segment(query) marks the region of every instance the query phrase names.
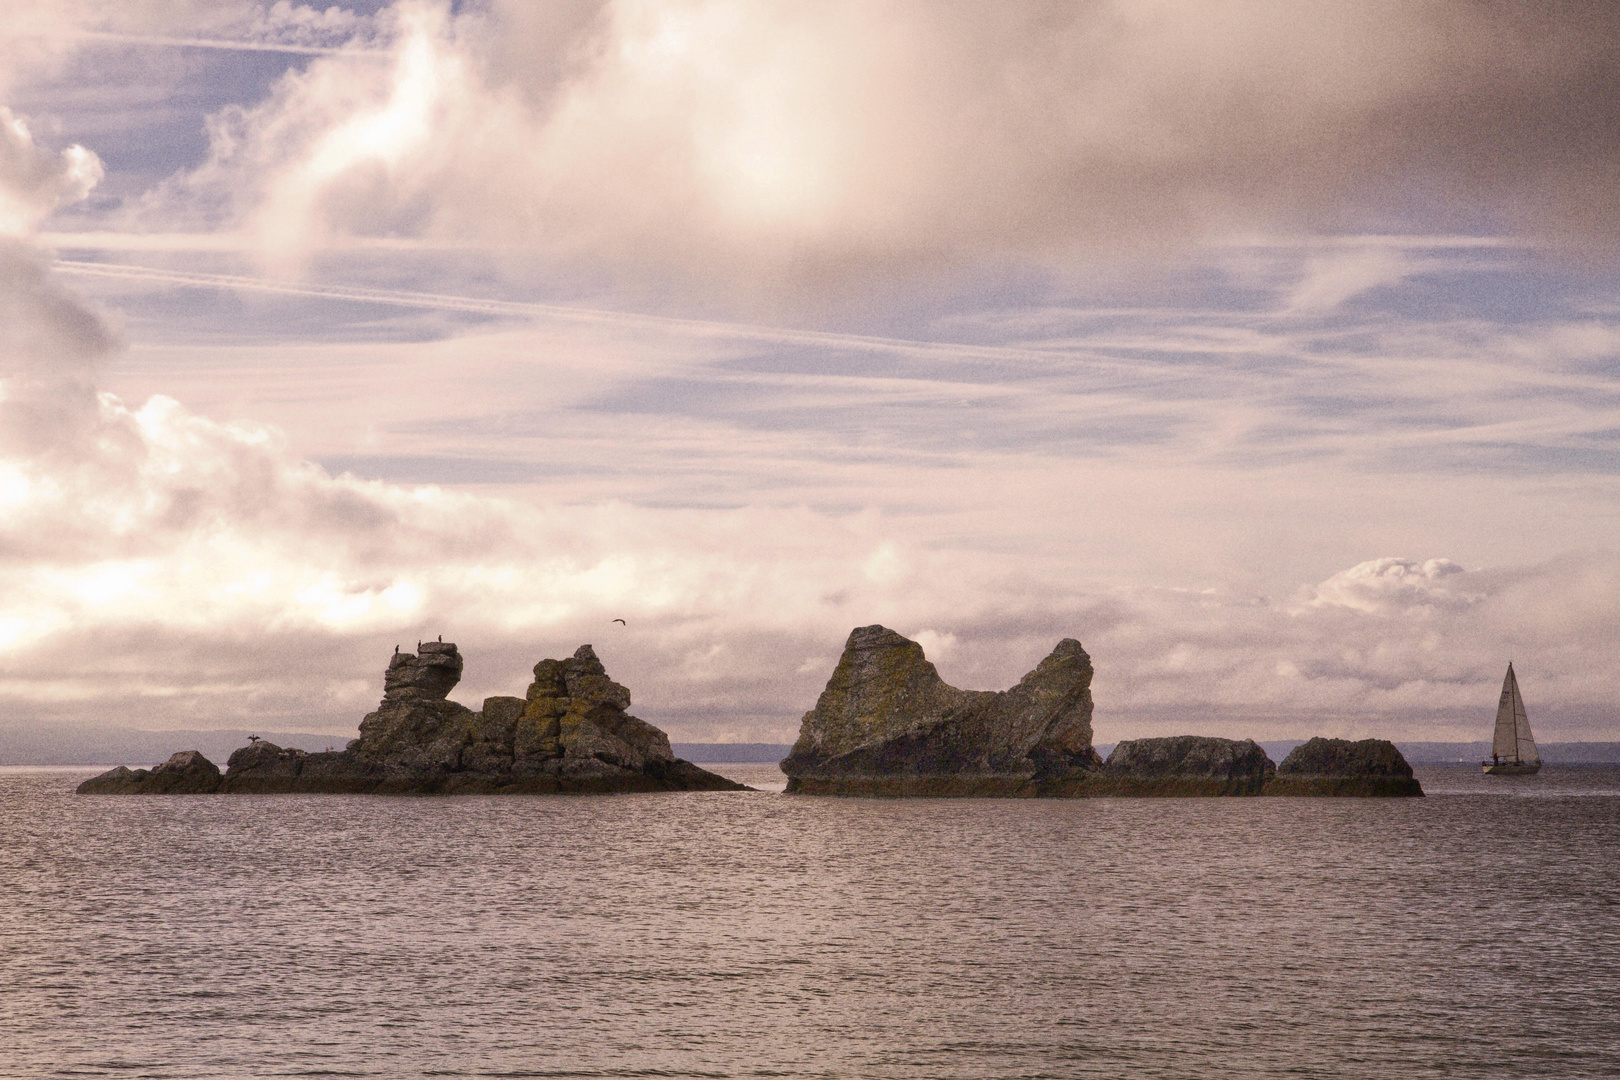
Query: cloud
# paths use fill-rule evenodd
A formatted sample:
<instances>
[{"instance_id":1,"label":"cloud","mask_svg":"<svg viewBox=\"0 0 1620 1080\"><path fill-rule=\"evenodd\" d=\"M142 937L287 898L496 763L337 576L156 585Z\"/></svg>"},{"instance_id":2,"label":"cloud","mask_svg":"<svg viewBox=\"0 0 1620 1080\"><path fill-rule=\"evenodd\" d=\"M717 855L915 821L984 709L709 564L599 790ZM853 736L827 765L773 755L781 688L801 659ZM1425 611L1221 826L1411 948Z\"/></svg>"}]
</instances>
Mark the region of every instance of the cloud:
<instances>
[{"instance_id":1,"label":"cloud","mask_svg":"<svg viewBox=\"0 0 1620 1080\"><path fill-rule=\"evenodd\" d=\"M94 314L50 276L45 261L26 240L37 221L58 204L83 198L100 177L100 163L93 154L76 145L56 156L37 148L26 126L0 105L0 452L40 455L87 437L94 426L93 367L113 347L117 337Z\"/></svg>"},{"instance_id":2,"label":"cloud","mask_svg":"<svg viewBox=\"0 0 1620 1080\"><path fill-rule=\"evenodd\" d=\"M326 57L285 78L267 101L215 117L212 159L147 204L150 222L207 204L220 222L252 224L275 266L285 271L334 236L412 236L487 245L516 254L734 288L848 288L889 274L1158 245L1256 230L1341 228L1394 212L1444 222L1453 203L1569 245L1611 245L1620 234L1612 181L1620 161L1620 14L1609 4L1228 3L1103 0L1081 4L1028 0L979 8L916 2L802 4L693 0L625 0L549 5L500 0L455 15L426 0L404 0L393 9L394 66ZM1385 253L1366 254L1329 268L1296 301L1325 305L1398 272Z\"/></svg>"},{"instance_id":3,"label":"cloud","mask_svg":"<svg viewBox=\"0 0 1620 1080\"><path fill-rule=\"evenodd\" d=\"M1557 738L1611 738L1620 680L1602 658L1620 642L1620 592L1613 587L1620 564L1611 552L1572 555L1537 565L1468 570L1449 559L1380 558L1359 564L1299 592L1297 603L1215 589L1202 592L1150 591L1132 594L1120 627L1105 634L1116 662L1098 667L1099 715L1111 732L1251 731L1268 738L1319 733L1358 737L1400 732L1407 738L1474 739L1487 728L1507 659L1535 677L1533 713L1539 729Z\"/></svg>"},{"instance_id":4,"label":"cloud","mask_svg":"<svg viewBox=\"0 0 1620 1080\"><path fill-rule=\"evenodd\" d=\"M889 537L872 516L836 519L793 507L722 512L640 509L608 502L576 507L538 507L506 499L336 475L302 458L273 427L206 418L159 394L135 408L96 388L100 364L118 340L95 312L58 284L26 241L0 248L0 616L0 697L9 715L165 726L281 720L342 731L377 698L377 678L391 646L442 633L460 640L472 660L463 698L520 691L531 663L593 639L644 703L643 714L695 735L745 736L774 728L783 706L808 692L815 675L778 670L783 651L802 656L841 636L855 609L893 619L916 572L941 568L938 559Z\"/></svg>"},{"instance_id":5,"label":"cloud","mask_svg":"<svg viewBox=\"0 0 1620 1080\"><path fill-rule=\"evenodd\" d=\"M255 470L289 478L229 505L281 507L258 518L221 510L214 518L263 544L241 563L286 569L255 607L236 592L186 593L197 574L171 574L180 608L214 612L215 623L135 626L85 610L50 648L65 655L121 655L146 672L181 672L148 696L112 685L83 699L189 724L261 708L349 723L374 701L376 660L400 640L447 631L476 657L464 700L507 691L535 657L592 640L637 693L638 709L685 737L787 738L826 678L849 627L879 621L921 635L954 685L1007 687L1064 636L1078 636L1098 660L1098 729L1108 738L1181 731L1285 737L1314 733L1473 738L1511 653L1535 684L1534 716L1543 735L1604 737L1613 693L1613 555L1557 553L1612 544L1614 479L1566 464L1499 468L1498 452L1563 452L1616 428L1612 328L1556 305L1544 321L1510 328L1463 313L1413 324L1373 297L1358 317L1274 312L1315 249L1309 243L1252 272L1265 287L1252 309L1048 310L956 319L952 336L1006 346L950 348L829 336L759 335L676 321L539 321L423 344L330 344L290 307L261 314L293 335L252 351L235 344L226 379L208 351L147 349L145 391L166 386L192 406L151 427L216 430L195 413L256 416L288 424L290 443L269 437ZM490 546L460 555L452 504L430 500L440 524L391 547L392 500L428 476L455 482L521 480L538 507L468 496ZM390 525L346 532L351 548L300 540L323 515L294 509L322 491L353 494ZM1425 273L1457 275L1456 295L1477 287L1471 247ZM382 599L402 579L422 598L409 615ZM63 668L49 686L99 687L78 668ZM234 443L197 438L197 469ZM399 482L349 488L344 468ZM223 469L195 485L224 491L238 483ZM1503 526L1504 521L1558 521L1557 532ZM300 454L327 462L306 480Z\"/></svg>"},{"instance_id":6,"label":"cloud","mask_svg":"<svg viewBox=\"0 0 1620 1080\"><path fill-rule=\"evenodd\" d=\"M1620 622L1614 557L1599 554L1498 570L1469 570L1449 559L1380 558L1349 567L1279 602L1220 586L1182 591L1095 583L1033 539L948 543L940 505L921 518L754 503L733 509L683 509L602 501L544 504L334 474L307 461L272 427L209 419L159 395L134 408L94 388L95 365L115 338L18 247L0 293L12 307L5 398L0 424L0 698L11 716L160 726L279 726L345 732L376 699L381 666L393 646L444 633L470 655L462 701L520 691L529 664L591 640L636 693L639 712L685 738L786 739L827 678L849 626L877 621L917 631L953 684L987 689L1010 685L1064 636L1080 636L1096 659L1099 737L1190 730L1242 735L1385 734L1468 737L1491 701L1502 658L1514 649L1544 735L1601 735L1617 677L1608 663ZM1027 460L1004 480L1037 510L1047 502L1076 513L1071 472L1040 478ZM1131 478L1092 469L1100 515L1132 513L1122 497ZM1043 537L1065 517L1029 516ZM927 483L923 472L897 476L900 487ZM1058 531L1061 547L1097 539ZM53 402L64 420L36 422ZM963 498L1000 481L980 476Z\"/></svg>"},{"instance_id":7,"label":"cloud","mask_svg":"<svg viewBox=\"0 0 1620 1080\"><path fill-rule=\"evenodd\" d=\"M1582 446L1600 456L1612 442L1614 330L1594 316L1506 330L1469 316L1336 338L1325 313L1434 266L1376 241L1308 260L1303 280L1261 274L1265 311L1011 312L1003 326L953 324L986 349L571 316L581 335L469 337L385 355L377 383L281 346L262 359L297 437L237 417L230 380L206 371L193 394L108 394L117 329L55 279L27 231L90 176L12 127L0 192L21 210L20 238L0 244L0 689L7 713L142 723L347 728L372 704L391 647L444 632L471 657L462 699L520 691L531 662L593 640L646 716L686 738L786 738L830 671L849 626L879 621L923 635L954 684L1007 687L1064 636L1080 636L1098 662L1099 729L1108 736L1193 729L1240 735L1468 733L1515 650L1536 712L1564 732L1602 732L1615 692L1616 562L1603 551L1549 560L1546 549L1611 535L1611 482L1580 482ZM1497 6L1292 6L1286 20L1270 5L1009 5L991 18L943 5L620 4L400 6L396 22L255 24L278 9L227 6L186 19L81 6L68 14L104 34L222 34L328 45L398 32L392 60L322 57L282 79L268 100L216 115L210 161L155 193L143 209L159 224L243 228L281 269L350 238L463 244L772 293L1001 258L1103 250L1280 223L1320 225L1382 184L1390 161L1554 227L1606 149L1549 127L1547 175L1483 157L1469 110L1486 75L1514 88L1486 129L1510 152L1541 136L1512 120L1534 104L1558 120L1609 39L1584 7L1561 9L1582 35ZM533 501L346 475L352 467L483 460L547 475ZM1495 498L1561 527L1558 542L1497 537ZM532 310L394 293L388 300L528 318ZM362 415L385 429L369 462L349 445ZM143 287L224 280L156 269ZM364 291L308 286L328 301ZM232 313L276 322L281 308Z\"/></svg>"},{"instance_id":8,"label":"cloud","mask_svg":"<svg viewBox=\"0 0 1620 1080\"><path fill-rule=\"evenodd\" d=\"M30 234L38 221L59 205L82 200L103 176L103 167L97 155L76 144L54 156L37 147L25 123L4 106L0 106L0 239L21 237Z\"/></svg>"},{"instance_id":9,"label":"cloud","mask_svg":"<svg viewBox=\"0 0 1620 1080\"><path fill-rule=\"evenodd\" d=\"M1309 603L1315 607L1334 606L1368 614L1407 614L1433 608L1465 608L1482 598L1460 589L1461 578L1466 578L1466 570L1449 559L1430 559L1421 563L1401 558L1383 558L1362 563L1334 575L1314 588Z\"/></svg>"}]
</instances>

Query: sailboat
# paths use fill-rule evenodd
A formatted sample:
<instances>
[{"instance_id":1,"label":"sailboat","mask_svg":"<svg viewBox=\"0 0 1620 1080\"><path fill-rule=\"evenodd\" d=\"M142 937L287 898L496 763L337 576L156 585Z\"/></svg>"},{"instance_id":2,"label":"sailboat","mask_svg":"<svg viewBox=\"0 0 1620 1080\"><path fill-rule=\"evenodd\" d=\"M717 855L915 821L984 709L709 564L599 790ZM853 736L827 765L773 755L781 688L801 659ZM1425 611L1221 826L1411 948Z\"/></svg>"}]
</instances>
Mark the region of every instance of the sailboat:
<instances>
[{"instance_id":1,"label":"sailboat","mask_svg":"<svg viewBox=\"0 0 1620 1080\"><path fill-rule=\"evenodd\" d=\"M1492 761L1482 762L1483 773L1498 775L1533 775L1540 770L1542 763L1528 723L1527 715L1511 662L1505 676L1495 723L1492 746Z\"/></svg>"}]
</instances>

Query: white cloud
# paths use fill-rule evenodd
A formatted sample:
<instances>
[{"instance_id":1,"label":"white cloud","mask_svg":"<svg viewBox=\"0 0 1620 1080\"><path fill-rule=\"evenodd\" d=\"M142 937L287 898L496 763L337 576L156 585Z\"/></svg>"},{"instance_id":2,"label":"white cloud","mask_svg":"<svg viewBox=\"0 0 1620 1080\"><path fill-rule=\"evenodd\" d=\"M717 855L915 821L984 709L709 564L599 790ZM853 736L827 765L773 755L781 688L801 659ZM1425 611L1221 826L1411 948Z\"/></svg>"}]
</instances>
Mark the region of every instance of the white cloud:
<instances>
[{"instance_id":1,"label":"white cloud","mask_svg":"<svg viewBox=\"0 0 1620 1080\"><path fill-rule=\"evenodd\" d=\"M1372 288L1395 285L1419 268L1401 248L1378 244L1369 244L1356 248L1327 250L1311 258L1301 279L1293 288L1285 303L1290 312L1326 311Z\"/></svg>"},{"instance_id":2,"label":"white cloud","mask_svg":"<svg viewBox=\"0 0 1620 1080\"><path fill-rule=\"evenodd\" d=\"M21 237L30 234L39 220L59 205L82 200L103 176L103 166L95 154L76 144L54 156L37 147L25 123L4 106L0 106L0 239Z\"/></svg>"},{"instance_id":3,"label":"white cloud","mask_svg":"<svg viewBox=\"0 0 1620 1080\"><path fill-rule=\"evenodd\" d=\"M1474 739L1487 728L1508 658L1534 682L1532 717L1549 738L1612 738L1620 679L1604 659L1620 642L1620 562L1613 553L1587 553L1536 565L1467 571L1450 560L1375 559L1343 571L1301 594L1313 599L1297 606L1220 591L1214 596L1151 592L1132 595L1127 620L1104 636L1122 663L1097 665L1099 713L1106 734L1197 728L1214 734L1248 730L1262 737L1401 734L1408 738Z\"/></svg>"},{"instance_id":4,"label":"white cloud","mask_svg":"<svg viewBox=\"0 0 1620 1080\"><path fill-rule=\"evenodd\" d=\"M925 629L908 635L922 647L926 656L937 664L948 657L953 652L957 642L956 635L947 632L943 633L930 629Z\"/></svg>"},{"instance_id":5,"label":"white cloud","mask_svg":"<svg viewBox=\"0 0 1620 1080\"><path fill-rule=\"evenodd\" d=\"M486 496L336 477L300 459L275 432L256 425L210 421L161 396L134 410L106 394L72 448L8 455L0 472L0 594L4 594L0 695L16 715L130 718L152 726L268 722L341 729L368 708L390 646L443 632L471 657L464 699L520 690L527 664L591 639L635 692L642 712L686 737L786 738L813 698L848 627L873 621L929 628L916 634L950 681L975 688L1008 686L1063 636L1080 636L1095 657L1101 735L1190 728L1236 734L1377 733L1462 735L1513 648L1547 730L1592 734L1593 708L1620 691L1608 663L1620 617L1614 560L1596 556L1507 571L1469 571L1446 559L1378 559L1344 570L1283 605L1222 590L1090 592L1037 565L1011 578L1001 554L959 549L929 552L903 539L915 524L792 510L678 511L607 505L543 508ZM911 573L872 575L874 552Z\"/></svg>"},{"instance_id":6,"label":"white cloud","mask_svg":"<svg viewBox=\"0 0 1620 1080\"><path fill-rule=\"evenodd\" d=\"M1453 561L1444 558L1430 559L1421 563L1401 558L1382 558L1362 563L1334 575L1314 588L1308 603L1314 606L1336 606L1365 613L1406 615L1431 608L1459 609L1468 607L1483 598L1465 590L1466 571Z\"/></svg>"},{"instance_id":7,"label":"white cloud","mask_svg":"<svg viewBox=\"0 0 1620 1080\"><path fill-rule=\"evenodd\" d=\"M921 2L797 4L699 0L621 0L543 5L501 0L451 16L447 4L402 0L383 16L396 54L391 70L356 56L323 58L286 77L266 101L216 116L212 160L153 198L144 220L159 230L209 204L219 224L252 223L279 270L343 236L413 236L493 248L781 300L783 287L847 290L889 275L1013 256L1040 258L1347 220L1379 201L1392 175L1421 174L1434 189L1431 207L1484 202L1544 233L1587 243L1612 241L1618 226L1591 185L1614 167L1614 109L1592 109L1614 60L1615 12L1596 3L1550 13L1475 5L1204 3L1116 0L1077 4L1024 0L975 10ZM1403 272L1391 252L1368 249L1323 266L1293 299L1300 308L1325 307ZM315 25L310 13L277 25Z\"/></svg>"}]
</instances>

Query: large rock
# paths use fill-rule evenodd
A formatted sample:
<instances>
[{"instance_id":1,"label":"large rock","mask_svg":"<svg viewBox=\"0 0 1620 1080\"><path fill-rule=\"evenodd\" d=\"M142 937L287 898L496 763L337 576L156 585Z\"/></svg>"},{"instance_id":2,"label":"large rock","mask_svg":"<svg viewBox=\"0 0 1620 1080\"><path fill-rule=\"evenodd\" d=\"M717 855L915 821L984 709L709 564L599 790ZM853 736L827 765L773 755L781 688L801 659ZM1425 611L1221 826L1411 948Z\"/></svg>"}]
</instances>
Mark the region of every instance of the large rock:
<instances>
[{"instance_id":1,"label":"large rock","mask_svg":"<svg viewBox=\"0 0 1620 1080\"><path fill-rule=\"evenodd\" d=\"M1259 795L1276 768L1262 747L1252 740L1234 740L1197 736L1175 736L1124 741L1117 744L1102 770L1089 779L1089 794L1133 796L1238 796Z\"/></svg>"},{"instance_id":2,"label":"large rock","mask_svg":"<svg viewBox=\"0 0 1620 1080\"><path fill-rule=\"evenodd\" d=\"M181 794L210 793L219 789L222 781L220 770L199 751L191 750L176 753L163 763L150 770L119 767L85 781L76 789L82 794Z\"/></svg>"},{"instance_id":3,"label":"large rock","mask_svg":"<svg viewBox=\"0 0 1620 1080\"><path fill-rule=\"evenodd\" d=\"M360 735L341 752L309 753L260 740L233 753L223 779L215 768L212 790L242 793L353 792L425 794L595 792L695 790L746 790L743 786L674 757L664 732L629 714L630 692L610 678L589 644L580 647L570 659L539 661L525 697L490 697L477 712L446 698L462 673L463 661L454 643L420 643L418 654L395 653L385 676L383 700L360 724ZM141 791L157 789L133 784L116 770L84 785L80 790Z\"/></svg>"},{"instance_id":4,"label":"large rock","mask_svg":"<svg viewBox=\"0 0 1620 1080\"><path fill-rule=\"evenodd\" d=\"M1328 796L1383 797L1422 796L1421 784L1413 775L1413 770L1392 742L1376 739L1354 741L1314 737L1291 752L1277 769L1276 776L1265 785L1264 794L1282 796Z\"/></svg>"},{"instance_id":5,"label":"large rock","mask_svg":"<svg viewBox=\"0 0 1620 1080\"><path fill-rule=\"evenodd\" d=\"M782 765L789 792L844 795L1000 795L1023 796L1077 794L1087 772L1100 763L1091 745L1091 661L1077 640L1066 639L1015 687L1001 692L959 690L944 683L918 644L883 626L855 628L815 709L804 716L798 740Z\"/></svg>"}]
</instances>

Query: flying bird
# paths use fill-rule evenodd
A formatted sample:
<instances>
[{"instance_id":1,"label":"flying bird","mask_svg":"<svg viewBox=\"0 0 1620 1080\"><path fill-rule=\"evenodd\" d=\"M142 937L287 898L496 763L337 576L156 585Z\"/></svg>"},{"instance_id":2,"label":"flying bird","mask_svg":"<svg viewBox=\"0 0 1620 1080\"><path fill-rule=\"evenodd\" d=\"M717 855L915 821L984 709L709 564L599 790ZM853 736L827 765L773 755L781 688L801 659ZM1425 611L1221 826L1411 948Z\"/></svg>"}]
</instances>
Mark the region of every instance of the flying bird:
<instances>
[{"instance_id":1,"label":"flying bird","mask_svg":"<svg viewBox=\"0 0 1620 1080\"><path fill-rule=\"evenodd\" d=\"M616 618L610 621L616 622L622 625L627 625L624 619L620 618Z\"/></svg>"}]
</instances>

